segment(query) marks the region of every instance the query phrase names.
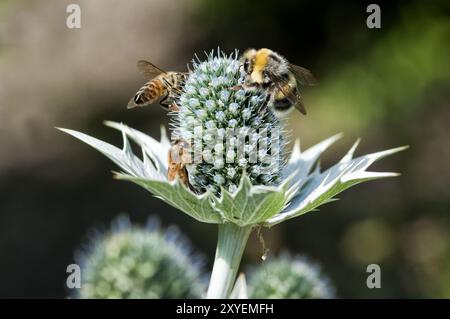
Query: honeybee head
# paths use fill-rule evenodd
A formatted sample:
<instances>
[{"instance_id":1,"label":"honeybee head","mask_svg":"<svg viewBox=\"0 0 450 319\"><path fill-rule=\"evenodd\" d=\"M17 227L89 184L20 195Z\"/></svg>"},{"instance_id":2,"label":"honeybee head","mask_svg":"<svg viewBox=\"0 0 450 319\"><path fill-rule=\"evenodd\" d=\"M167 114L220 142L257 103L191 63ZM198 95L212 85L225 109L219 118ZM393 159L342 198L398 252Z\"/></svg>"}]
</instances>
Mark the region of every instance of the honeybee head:
<instances>
[{"instance_id":1,"label":"honeybee head","mask_svg":"<svg viewBox=\"0 0 450 319\"><path fill-rule=\"evenodd\" d=\"M272 80L271 75L282 75L288 73L288 64L285 59L272 50L263 48L258 50L252 49L245 51L241 59L241 64L243 71L246 75L246 81L251 83L260 84L269 84Z\"/></svg>"}]
</instances>

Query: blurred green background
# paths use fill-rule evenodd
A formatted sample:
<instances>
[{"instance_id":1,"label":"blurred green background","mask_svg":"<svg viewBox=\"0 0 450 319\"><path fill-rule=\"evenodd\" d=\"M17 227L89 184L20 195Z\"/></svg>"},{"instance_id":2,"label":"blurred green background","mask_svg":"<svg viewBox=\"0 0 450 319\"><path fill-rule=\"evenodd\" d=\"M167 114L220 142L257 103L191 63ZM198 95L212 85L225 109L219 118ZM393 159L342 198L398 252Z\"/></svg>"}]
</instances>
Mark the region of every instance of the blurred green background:
<instances>
[{"instance_id":1,"label":"blurred green background","mask_svg":"<svg viewBox=\"0 0 450 319\"><path fill-rule=\"evenodd\" d=\"M402 172L401 178L375 181L345 192L338 201L317 211L264 232L264 239L273 254L283 249L308 255L319 263L335 284L338 297L363 298L450 297L450 190L450 2L376 1L381 7L382 29L367 29L366 24L368 2L309 1L167 0L140 1L98 0L2 1L0 7L0 297L64 297L70 294L65 285L67 265L74 262L74 252L84 246L95 229L103 229L120 213L128 213L133 223L143 223L150 214L159 216L164 225L175 224L190 238L196 248L212 260L215 247L216 229L213 225L199 224L132 184L112 180L110 171L116 167L107 159L53 128L59 126L80 130L115 143L120 143L120 136L101 125L103 119L122 121L158 138L160 123L168 124L166 113L157 106L126 111L127 101L144 82L135 67L136 60L145 58L166 69L184 70L193 54L219 47L226 50L267 47L284 54L291 62L312 69L321 83L306 93L308 116L293 113L289 124L294 137L300 137L304 148L338 132L345 132L345 138L328 151L323 162L324 167L339 159L357 137L363 138L358 154L409 144L412 148L376 165L375 169ZM366 288L366 266L371 263L380 264L382 272L382 289ZM82 29L67 29L66 8L71 2L81 5ZM256 237L252 237L244 257L244 263L258 263L263 251Z\"/></svg>"}]
</instances>

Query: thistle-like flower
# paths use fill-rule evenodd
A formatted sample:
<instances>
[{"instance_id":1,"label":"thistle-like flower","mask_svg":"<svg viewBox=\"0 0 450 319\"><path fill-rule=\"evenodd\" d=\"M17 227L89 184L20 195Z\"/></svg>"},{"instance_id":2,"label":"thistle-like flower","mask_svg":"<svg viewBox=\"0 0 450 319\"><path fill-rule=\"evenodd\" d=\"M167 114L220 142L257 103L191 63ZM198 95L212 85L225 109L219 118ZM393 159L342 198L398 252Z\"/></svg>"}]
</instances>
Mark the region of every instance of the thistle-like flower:
<instances>
[{"instance_id":1,"label":"thistle-like flower","mask_svg":"<svg viewBox=\"0 0 450 319\"><path fill-rule=\"evenodd\" d=\"M297 256L294 257L286 253L275 259L270 259L263 265L256 267L249 272L248 281L248 287L250 298L304 299L314 298L315 299L323 299L334 298L335 294L334 288L330 283L329 279L322 274L320 268L303 257Z\"/></svg>"},{"instance_id":2,"label":"thistle-like flower","mask_svg":"<svg viewBox=\"0 0 450 319\"><path fill-rule=\"evenodd\" d=\"M177 102L180 111L174 113L174 138L189 141L194 145L194 162L190 171L190 180L194 187L201 192L209 191L214 194L220 194L222 187L233 194L237 189L244 171L253 185L276 185L280 177L279 167L283 165L283 148L280 131L280 122L271 109L262 110L265 106L267 96L264 91L247 92L242 89L236 91L232 89L242 80L239 63L236 59L237 53L229 57L223 56L215 57L211 52L206 62L193 61L193 70L187 79L184 89Z\"/></svg>"},{"instance_id":3,"label":"thistle-like flower","mask_svg":"<svg viewBox=\"0 0 450 319\"><path fill-rule=\"evenodd\" d=\"M147 227L143 228L131 225L129 219L123 216L117 219L114 223L111 231L96 237L94 241L90 243L89 248L78 253L77 262L82 266L82 284L75 297L86 299L111 298L200 298L203 294L205 286L202 277L202 261L200 257L192 253L192 249L186 239L174 228L170 228L164 231L160 229L157 220L153 218L149 220Z\"/></svg>"},{"instance_id":4,"label":"thistle-like flower","mask_svg":"<svg viewBox=\"0 0 450 319\"><path fill-rule=\"evenodd\" d=\"M361 182L398 175L394 173L371 172L366 169L375 161L404 149L401 147L353 158L358 141L336 165L322 171L317 163L322 153L341 136L336 135L302 152L298 140L288 160L284 161L282 129L278 120L264 104L264 92L249 93L230 90L240 82L237 57L215 56L209 55L207 61L193 64L193 69L178 100L180 111L175 115L174 126L175 138L187 139L192 146L193 162L189 168L191 176L190 181L201 193L194 193L177 180L170 183L167 179L167 157L171 144L162 128L160 142L145 134L120 123L105 122L111 127L122 132L124 144L122 149L82 133L66 129L62 130L90 145L108 157L121 168L122 172L114 174L118 179L129 180L143 187L159 198L199 221L207 223L219 224L219 241L208 296L219 298L229 296L246 242L253 227L259 225L270 227L314 210L319 206L334 200L336 195L346 189ZM135 155L131 148L129 138L142 148L142 158ZM219 146L217 140L225 139L225 145Z\"/></svg>"}]
</instances>

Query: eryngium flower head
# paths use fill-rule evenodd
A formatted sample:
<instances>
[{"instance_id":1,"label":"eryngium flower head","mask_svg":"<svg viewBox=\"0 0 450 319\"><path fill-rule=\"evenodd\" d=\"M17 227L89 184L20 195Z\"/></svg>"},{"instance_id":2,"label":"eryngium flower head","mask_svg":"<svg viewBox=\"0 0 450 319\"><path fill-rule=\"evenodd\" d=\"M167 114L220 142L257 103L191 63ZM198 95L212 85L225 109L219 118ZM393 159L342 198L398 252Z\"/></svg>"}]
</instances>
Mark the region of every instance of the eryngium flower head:
<instances>
[{"instance_id":1,"label":"eryngium flower head","mask_svg":"<svg viewBox=\"0 0 450 319\"><path fill-rule=\"evenodd\" d=\"M176 138L192 139L193 161L191 172L193 184L205 193L195 193L178 180L168 182L168 166L167 159L171 144L163 128L160 142L143 133L120 123L109 122L105 124L122 132L123 140L122 149L90 136L73 130L60 129L90 145L105 155L120 167L122 171L115 174L117 178L131 181L143 187L164 201L199 221L218 224L231 223L240 226L262 225L270 227L285 221L315 210L319 206L334 200L336 195L348 188L366 181L395 176L399 174L384 172L374 172L366 170L376 161L406 148L401 147L356 157L354 153L359 140L339 162L325 170L321 170L318 164L320 157L325 150L341 137L337 134L302 152L298 139L295 144L287 163L283 163L281 131L277 143L271 138L278 134L270 134L270 159L276 170L272 171L273 166L262 164L260 156L253 164L247 156L255 152L246 152L244 158L239 157L239 144L235 157L239 161L230 163L215 161L216 146L213 142L212 163L207 163L205 153L213 137L208 136L208 129L216 127L218 133L227 128L237 126L262 128L258 133L259 141L264 140L265 125L275 129L279 123L268 108L263 113L257 112L264 103L260 100L264 93L235 91L229 87L233 84L239 84L238 62L236 57L216 57L210 56L206 62L194 64L194 69L179 99L180 113L175 115L174 130ZM142 157L135 155L128 139L136 143L142 149ZM201 142L196 144L196 126L206 134L200 134ZM247 120L244 110L249 110L250 114ZM257 119L262 122L252 124L252 119ZM203 148L198 156L198 144ZM269 168L269 174L260 171ZM234 108L241 111L234 114ZM278 144L278 151L274 144Z\"/></svg>"},{"instance_id":2,"label":"eryngium flower head","mask_svg":"<svg viewBox=\"0 0 450 319\"><path fill-rule=\"evenodd\" d=\"M268 260L263 264L251 271L249 275L248 285L250 298L263 299L267 298L288 299L295 299L318 298L322 299L335 297L334 288L326 277L321 273L320 268L303 257L293 257L287 254L282 254L280 257Z\"/></svg>"},{"instance_id":3,"label":"eryngium flower head","mask_svg":"<svg viewBox=\"0 0 450 319\"><path fill-rule=\"evenodd\" d=\"M195 189L201 192L208 190L215 194L220 194L221 187L233 193L237 189L244 171L248 174L249 179L253 185L276 185L279 181L281 169L283 165L283 145L279 121L266 102L267 94L263 91L245 91L241 89L233 89L243 80L236 54L227 57L219 51L217 57L212 53L208 55L206 61L193 61L192 70L186 81L184 88L176 103L180 110L174 114L174 136L189 141L198 155L194 155L195 161L190 168L190 180Z\"/></svg>"},{"instance_id":4,"label":"eryngium flower head","mask_svg":"<svg viewBox=\"0 0 450 319\"><path fill-rule=\"evenodd\" d=\"M82 282L77 297L90 299L97 298L200 298L204 290L204 284L201 273L201 261L199 257L193 254L190 245L173 227L163 232L158 226L155 220L149 222L147 228L139 228L131 225L127 218L121 217L114 224L112 231L100 236L91 243L89 251L78 254L77 261L81 266Z\"/></svg>"}]
</instances>

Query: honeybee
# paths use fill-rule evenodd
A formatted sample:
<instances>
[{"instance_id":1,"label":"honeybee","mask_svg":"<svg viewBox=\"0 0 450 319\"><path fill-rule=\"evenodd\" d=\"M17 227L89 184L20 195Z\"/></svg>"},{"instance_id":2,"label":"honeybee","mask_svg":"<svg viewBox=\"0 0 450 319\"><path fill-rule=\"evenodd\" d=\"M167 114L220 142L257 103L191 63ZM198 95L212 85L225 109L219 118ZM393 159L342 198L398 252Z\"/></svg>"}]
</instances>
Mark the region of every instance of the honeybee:
<instances>
[{"instance_id":1,"label":"honeybee","mask_svg":"<svg viewBox=\"0 0 450 319\"><path fill-rule=\"evenodd\" d=\"M176 97L180 92L188 74L183 72L164 71L150 62L141 59L137 64L139 70L148 81L145 85L141 87L132 99L128 103L127 108L141 107L149 105L159 100L159 103L164 109L177 112L178 108L174 101Z\"/></svg>"},{"instance_id":2,"label":"honeybee","mask_svg":"<svg viewBox=\"0 0 450 319\"><path fill-rule=\"evenodd\" d=\"M169 181L174 181L178 177L180 181L192 191L197 194L197 192L194 187L190 184L189 179L188 172L186 166L191 163L190 147L189 143L182 139L178 139L173 142L172 146L169 151L168 158L168 173L167 177Z\"/></svg>"},{"instance_id":3,"label":"honeybee","mask_svg":"<svg viewBox=\"0 0 450 319\"><path fill-rule=\"evenodd\" d=\"M306 110L304 104L301 94L302 89L306 86L316 85L316 80L312 73L308 69L289 63L284 57L269 49L263 48L258 50L252 49L245 51L240 60L242 71L245 75L243 84L234 88L255 89L262 89L269 93L265 106L269 105L278 113L289 111L294 107L298 109L302 114L306 114Z\"/></svg>"}]
</instances>

